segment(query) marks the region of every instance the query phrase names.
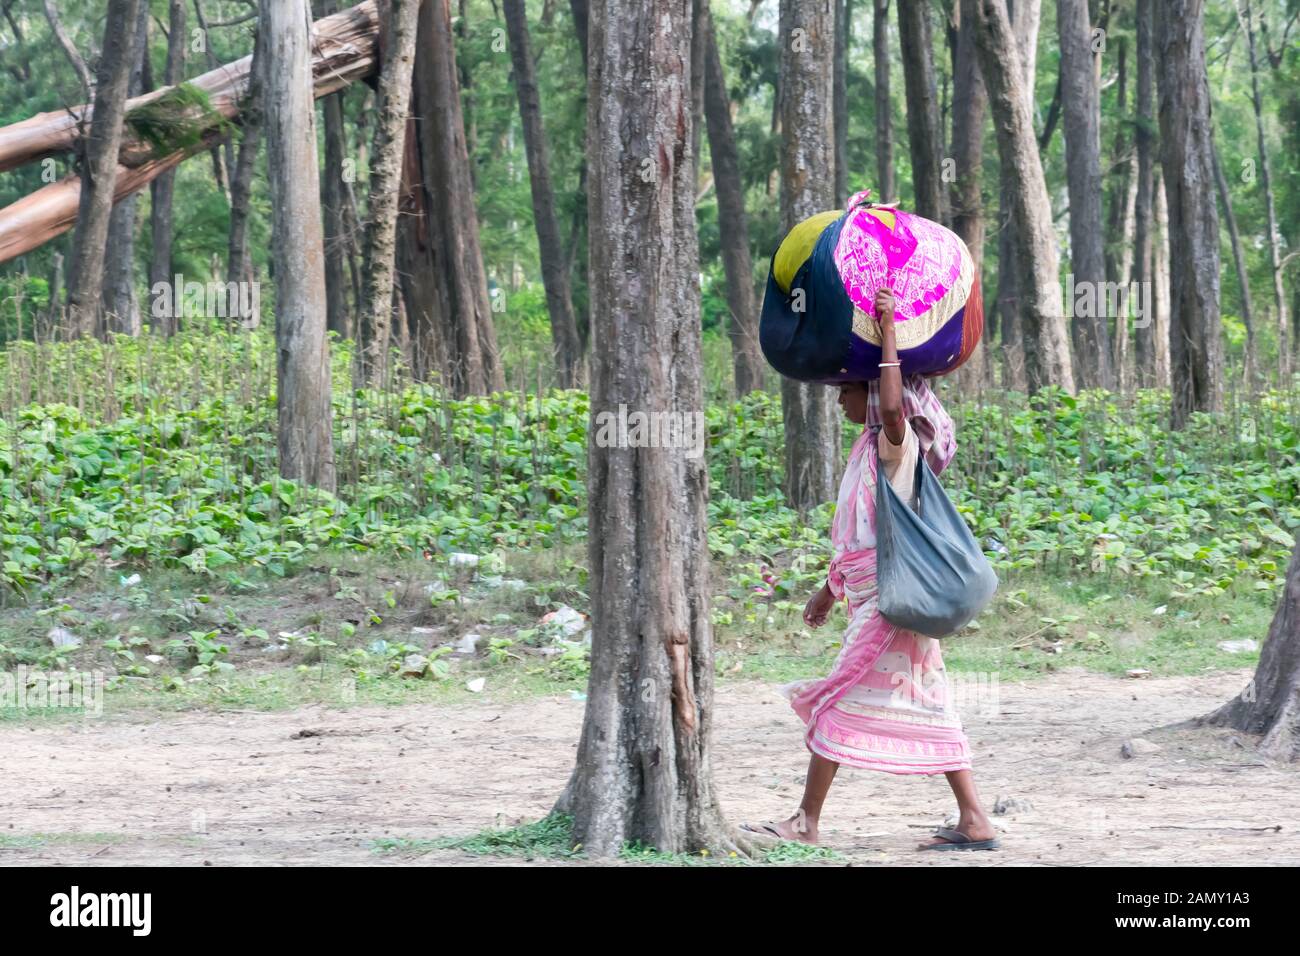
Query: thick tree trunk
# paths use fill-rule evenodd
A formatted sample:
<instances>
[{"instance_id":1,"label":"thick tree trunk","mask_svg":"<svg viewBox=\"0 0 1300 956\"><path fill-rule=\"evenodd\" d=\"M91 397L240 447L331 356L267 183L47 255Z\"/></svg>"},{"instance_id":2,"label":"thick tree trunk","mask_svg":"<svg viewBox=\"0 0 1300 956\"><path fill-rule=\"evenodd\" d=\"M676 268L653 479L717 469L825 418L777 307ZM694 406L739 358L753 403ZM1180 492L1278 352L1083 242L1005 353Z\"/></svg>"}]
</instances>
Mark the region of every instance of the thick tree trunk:
<instances>
[{"instance_id":1,"label":"thick tree trunk","mask_svg":"<svg viewBox=\"0 0 1300 956\"><path fill-rule=\"evenodd\" d=\"M984 128L987 109L987 98L977 57L973 22L961 18L959 5L954 8L956 33L954 55L954 92L951 154L955 165L955 178L951 193L952 227L967 245L973 259L976 276L982 275L984 254L985 230L981 185L984 156ZM985 380L985 367L988 349L988 330L984 338L964 365L953 375L954 383L963 394L972 395L978 392Z\"/></svg>"},{"instance_id":2,"label":"thick tree trunk","mask_svg":"<svg viewBox=\"0 0 1300 956\"><path fill-rule=\"evenodd\" d=\"M315 115L310 50L311 13L306 0L261 0L258 35L263 48L258 66L263 93L268 175L272 210L272 249L276 287L277 393L279 470L282 477L333 492L336 484L333 446L330 366L326 332L325 282Z\"/></svg>"},{"instance_id":3,"label":"thick tree trunk","mask_svg":"<svg viewBox=\"0 0 1300 956\"><path fill-rule=\"evenodd\" d=\"M889 0L873 0L873 34L872 38L875 82L875 123L876 135L875 150L877 170L876 198L882 202L894 202L899 198L893 156L893 138L892 103L890 93L889 12Z\"/></svg>"},{"instance_id":4,"label":"thick tree trunk","mask_svg":"<svg viewBox=\"0 0 1300 956\"><path fill-rule=\"evenodd\" d=\"M1108 321L1103 304L1109 297L1101 295L1106 278L1100 161L1100 101L1087 0L1057 0L1057 19L1060 47L1061 97L1065 139L1073 284L1074 290L1092 290L1092 308L1083 300L1083 316L1070 296L1065 303L1066 315L1072 317L1071 327L1077 379L1081 388L1115 389Z\"/></svg>"},{"instance_id":5,"label":"thick tree trunk","mask_svg":"<svg viewBox=\"0 0 1300 956\"><path fill-rule=\"evenodd\" d=\"M1013 253L1024 333L1027 383L1032 392L1051 383L1073 393L1074 384L1058 278L1059 263L1047 189L1035 138L1022 61L1004 0L962 0L962 16L977 24L977 49L996 129L1002 181L1010 195L1011 210L1017 224Z\"/></svg>"},{"instance_id":6,"label":"thick tree trunk","mask_svg":"<svg viewBox=\"0 0 1300 956\"><path fill-rule=\"evenodd\" d=\"M402 192L397 234L397 272L402 292L408 330L412 371L417 381L430 381L441 376L445 382L450 382L450 356L456 347L450 331L446 293L435 276L433 265L434 230L429 217L428 192L425 188L420 158L419 127L413 116L409 121L405 141Z\"/></svg>"},{"instance_id":7,"label":"thick tree trunk","mask_svg":"<svg viewBox=\"0 0 1300 956\"><path fill-rule=\"evenodd\" d=\"M714 674L706 520L708 477L704 460L671 448L634 446L600 439L601 424L624 407L634 412L697 416L703 409L690 110L690 0L651 0L630 8L593 0L591 7L588 140L593 338L589 466L589 549L593 621L592 658L585 717L573 775L556 808L574 816L574 840L595 856L613 856L628 841L640 841L665 852L745 849L724 821L712 781L710 749ZM643 179L641 158L649 159L654 175Z\"/></svg>"},{"instance_id":8,"label":"thick tree trunk","mask_svg":"<svg viewBox=\"0 0 1300 956\"><path fill-rule=\"evenodd\" d=\"M550 172L550 157L543 125L540 98L523 0L504 0L504 10L529 169L535 228L537 233L540 263L550 319L556 371L559 383L564 388L579 387L585 380L582 352L573 305L568 268L555 209L555 201Z\"/></svg>"},{"instance_id":9,"label":"thick tree trunk","mask_svg":"<svg viewBox=\"0 0 1300 956\"><path fill-rule=\"evenodd\" d=\"M141 316L135 278L135 241L137 218L137 196L131 196L114 206L110 219L105 256L105 272L102 299L106 331L137 337L141 330ZM147 4L142 2L138 11L132 56L133 65L128 83L128 97L138 96L144 89L145 60L148 48L149 13Z\"/></svg>"},{"instance_id":10,"label":"thick tree trunk","mask_svg":"<svg viewBox=\"0 0 1300 956\"><path fill-rule=\"evenodd\" d=\"M433 320L441 317L448 326L441 337L449 346L444 374L456 395L483 394L505 387L489 301L460 102L458 75L452 40L448 0L426 0L421 7L411 111L417 117L418 145L429 241L423 248L429 261L421 266L432 270L444 302L439 304L406 296L407 309ZM435 355L434 343L428 342L424 352Z\"/></svg>"},{"instance_id":11,"label":"thick tree trunk","mask_svg":"<svg viewBox=\"0 0 1300 956\"><path fill-rule=\"evenodd\" d=\"M832 104L833 0L781 0L779 36L784 37L780 57L781 119L783 131L780 207L783 234L808 217L833 208ZM840 455L840 427L836 390L825 385L807 384L782 378L782 403L785 444L785 493L790 506L802 511L835 499Z\"/></svg>"},{"instance_id":12,"label":"thick tree trunk","mask_svg":"<svg viewBox=\"0 0 1300 956\"><path fill-rule=\"evenodd\" d=\"M899 33L905 84L909 149L911 154L915 212L934 221L946 223L948 218L946 198L942 182L943 145L932 44L931 5L925 0L898 0Z\"/></svg>"},{"instance_id":13,"label":"thick tree trunk","mask_svg":"<svg viewBox=\"0 0 1300 956\"><path fill-rule=\"evenodd\" d=\"M1264 756L1292 762L1300 758L1300 542L1293 550L1287 572L1284 589L1262 649L1254 677L1239 695L1213 712L1197 720L1196 724L1228 727L1260 737L1257 750Z\"/></svg>"},{"instance_id":14,"label":"thick tree trunk","mask_svg":"<svg viewBox=\"0 0 1300 956\"><path fill-rule=\"evenodd\" d=\"M151 185L151 256L149 272L149 290L160 283L170 283L175 280L172 267L173 209L175 171L170 171L159 176ZM168 39L167 54L163 82L167 86L174 86L184 80L185 58L189 40L186 28L186 5L184 0L169 0Z\"/></svg>"},{"instance_id":15,"label":"thick tree trunk","mask_svg":"<svg viewBox=\"0 0 1300 956\"><path fill-rule=\"evenodd\" d=\"M731 346L736 394L744 395L763 386L764 362L758 343L757 326L758 313L749 245L749 234L739 157L730 110L730 101L721 59L710 16L705 15L705 108L712 168L717 194L720 241L730 315L728 330Z\"/></svg>"},{"instance_id":16,"label":"thick tree trunk","mask_svg":"<svg viewBox=\"0 0 1300 956\"><path fill-rule=\"evenodd\" d=\"M1209 89L1205 61L1202 0L1161 0L1157 21L1158 27L1159 113L1165 193L1168 201L1171 305L1170 346L1172 393L1171 428L1182 429L1193 411L1220 412L1222 405L1222 347L1219 302L1219 227L1214 195Z\"/></svg>"},{"instance_id":17,"label":"thick tree trunk","mask_svg":"<svg viewBox=\"0 0 1300 956\"><path fill-rule=\"evenodd\" d=\"M1134 209L1135 233L1133 278L1145 301L1151 302L1154 313L1156 304L1154 276L1154 177L1155 155L1154 72L1154 8L1158 0L1136 0L1135 17L1135 67L1136 71L1135 136L1137 190ZM1156 327L1154 314L1148 313L1134 329L1134 365L1138 387L1152 387L1155 383Z\"/></svg>"},{"instance_id":18,"label":"thick tree trunk","mask_svg":"<svg viewBox=\"0 0 1300 956\"><path fill-rule=\"evenodd\" d=\"M363 378L373 386L381 386L387 379L392 331L394 268L397 220L415 49L417 20L421 0L387 0L381 14L383 22L382 63L378 94L378 117L375 127L370 170L370 194L364 250L364 281L359 313L362 335L360 354Z\"/></svg>"},{"instance_id":19,"label":"thick tree trunk","mask_svg":"<svg viewBox=\"0 0 1300 956\"><path fill-rule=\"evenodd\" d=\"M99 329L106 246L118 172L117 162L134 53L140 0L109 0L104 39L95 93L95 109L81 164L81 184L68 301L68 320L74 335L93 335Z\"/></svg>"},{"instance_id":20,"label":"thick tree trunk","mask_svg":"<svg viewBox=\"0 0 1300 956\"><path fill-rule=\"evenodd\" d=\"M1287 299L1283 288L1280 244L1281 234L1278 225L1269 156L1266 146L1262 101L1259 84L1256 38L1250 0L1245 0L1244 21L1248 43L1248 51L1251 70L1252 100L1257 133L1260 183L1264 194L1274 295L1277 312L1279 367L1283 383L1289 386L1292 367L1292 348L1289 342L1290 330Z\"/></svg>"}]
</instances>

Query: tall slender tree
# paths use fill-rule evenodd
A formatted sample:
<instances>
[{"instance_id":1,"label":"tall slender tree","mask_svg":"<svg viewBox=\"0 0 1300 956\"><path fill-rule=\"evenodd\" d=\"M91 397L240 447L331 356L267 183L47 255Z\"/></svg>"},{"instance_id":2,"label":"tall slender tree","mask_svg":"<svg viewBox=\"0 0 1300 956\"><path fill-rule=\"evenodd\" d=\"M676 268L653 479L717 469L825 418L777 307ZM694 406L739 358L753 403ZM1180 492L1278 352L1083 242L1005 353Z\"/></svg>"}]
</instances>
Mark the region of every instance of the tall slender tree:
<instances>
[{"instance_id":1,"label":"tall slender tree","mask_svg":"<svg viewBox=\"0 0 1300 956\"><path fill-rule=\"evenodd\" d=\"M137 195L131 195L117 202L112 211L108 230L102 303L108 331L134 336L141 332L141 317L135 279L135 242L137 219ZM147 3L141 2L138 12L132 52L132 66L128 84L128 99L140 95L145 89L146 60L148 48L149 14Z\"/></svg>"},{"instance_id":2,"label":"tall slender tree","mask_svg":"<svg viewBox=\"0 0 1300 956\"><path fill-rule=\"evenodd\" d=\"M1259 81L1259 63L1253 14L1250 0L1244 0L1244 10L1238 6L1238 16L1245 29L1248 44L1247 48L1251 72L1252 98L1257 135L1260 185L1263 192L1277 323L1279 350L1279 369L1284 382L1289 382L1292 368L1292 348L1290 342L1290 324L1287 299L1283 288L1281 258L1281 235L1278 225L1269 154L1266 148L1262 98Z\"/></svg>"},{"instance_id":3,"label":"tall slender tree","mask_svg":"<svg viewBox=\"0 0 1300 956\"><path fill-rule=\"evenodd\" d=\"M387 379L392 331L395 244L399 198L420 0L388 0L381 6L382 38L382 63L378 94L378 117L375 127L370 169L370 196L364 248L364 275L362 300L359 309L362 336L361 359L363 377L374 386L382 385Z\"/></svg>"},{"instance_id":4,"label":"tall slender tree","mask_svg":"<svg viewBox=\"0 0 1300 956\"><path fill-rule=\"evenodd\" d=\"M962 16L976 24L977 49L996 129L1002 179L1017 225L1013 258L1021 298L1027 378L1031 391L1053 383L1072 393L1074 384L1058 278L1059 262L1044 174L1039 156L1019 49L1004 0L962 0Z\"/></svg>"},{"instance_id":5,"label":"tall slender tree","mask_svg":"<svg viewBox=\"0 0 1300 956\"><path fill-rule=\"evenodd\" d=\"M785 233L809 216L834 208L833 183L832 81L834 0L781 0L779 27L782 143L780 209L782 229ZM835 390L823 385L803 383L782 378L782 406L785 443L785 487L788 503L802 511L835 498L840 454L840 424Z\"/></svg>"},{"instance_id":6,"label":"tall slender tree","mask_svg":"<svg viewBox=\"0 0 1300 956\"><path fill-rule=\"evenodd\" d=\"M260 0L259 36L264 48L256 64L263 92L268 174L272 211L272 250L276 287L277 397L279 470L282 477L329 491L335 490L330 371L326 327L325 283L314 98L310 59L311 10L306 0Z\"/></svg>"},{"instance_id":7,"label":"tall slender tree","mask_svg":"<svg viewBox=\"0 0 1300 956\"><path fill-rule=\"evenodd\" d=\"M875 84L875 128L876 132L875 149L877 172L876 192L881 202L892 202L898 199L893 156L892 100L890 94L889 0L873 0L873 32L872 36Z\"/></svg>"},{"instance_id":8,"label":"tall slender tree","mask_svg":"<svg viewBox=\"0 0 1300 956\"><path fill-rule=\"evenodd\" d=\"M351 338L354 333L349 297L351 273L356 272L355 254L358 240L350 221L349 190L351 185L344 177L355 178L356 159L349 156L345 111L346 89L321 99L325 153L325 163L321 174L324 221L327 300L327 328L343 339ZM339 0L323 0L320 11L323 16L336 12ZM360 303L360 275L357 271L357 287L354 291L355 302Z\"/></svg>"},{"instance_id":9,"label":"tall slender tree","mask_svg":"<svg viewBox=\"0 0 1300 956\"><path fill-rule=\"evenodd\" d=\"M175 186L175 171L169 171L159 176L151 185L151 251L149 271L149 288L153 289L159 283L173 282L172 256L173 234L173 205ZM189 44L186 26L187 12L185 0L169 0L168 9L167 51L162 85L173 86L184 80L186 54Z\"/></svg>"},{"instance_id":10,"label":"tall slender tree","mask_svg":"<svg viewBox=\"0 0 1300 956\"><path fill-rule=\"evenodd\" d=\"M952 228L965 242L971 254L977 276L982 274L984 253L985 229L982 194L982 175L984 160L984 132L987 109L987 98L977 56L974 23L961 17L961 9L958 3L953 10L955 32L954 47L954 89L951 156L955 166L951 197ZM978 390L986 378L985 364L988 347L986 337L964 366L955 373L957 387L969 394Z\"/></svg>"},{"instance_id":11,"label":"tall slender tree","mask_svg":"<svg viewBox=\"0 0 1300 956\"><path fill-rule=\"evenodd\" d=\"M763 386L764 363L758 343L757 308L749 243L749 233L739 155L732 123L729 95L711 16L707 12L703 20L705 32L705 114L712 168L717 196L720 240L729 311L728 331L731 347L735 388L738 395L743 395Z\"/></svg>"},{"instance_id":12,"label":"tall slender tree","mask_svg":"<svg viewBox=\"0 0 1300 956\"><path fill-rule=\"evenodd\" d=\"M569 273L556 214L549 151L543 125L540 97L523 0L504 0L504 11L529 170L534 219L544 288L546 295L558 381L563 388L577 387L585 380L582 351L573 304Z\"/></svg>"},{"instance_id":13,"label":"tall slender tree","mask_svg":"<svg viewBox=\"0 0 1300 956\"><path fill-rule=\"evenodd\" d=\"M1204 47L1204 0L1160 0L1158 24L1159 115L1164 186L1168 205L1171 291L1170 351L1172 391L1171 427L1181 429L1194 411L1218 412L1222 406L1222 357L1219 275L1219 226L1214 192L1209 90Z\"/></svg>"},{"instance_id":14,"label":"tall slender tree","mask_svg":"<svg viewBox=\"0 0 1300 956\"><path fill-rule=\"evenodd\" d=\"M1154 60L1154 8L1159 0L1135 0L1135 117L1134 136L1137 184L1134 213L1135 236L1133 278L1139 290L1150 290L1149 298L1144 291L1144 300L1151 302L1153 313L1157 302L1154 283L1154 177L1155 163ZM1156 330L1155 314L1148 314L1134 330L1134 361L1136 385L1150 388L1155 382Z\"/></svg>"},{"instance_id":15,"label":"tall slender tree","mask_svg":"<svg viewBox=\"0 0 1300 956\"><path fill-rule=\"evenodd\" d=\"M946 193L943 186L942 165L944 149L934 60L930 3L925 0L898 0L899 34L906 94L908 139L911 158L916 213L939 222L946 222L948 217Z\"/></svg>"},{"instance_id":16,"label":"tall slender tree","mask_svg":"<svg viewBox=\"0 0 1300 956\"><path fill-rule=\"evenodd\" d=\"M74 236L68 300L68 319L71 334L86 335L97 333L100 325L106 247L118 169L118 157L135 44L140 0L108 0L104 38L95 88L93 115L80 158L82 187L80 192L76 231Z\"/></svg>"},{"instance_id":17,"label":"tall slender tree","mask_svg":"<svg viewBox=\"0 0 1300 956\"><path fill-rule=\"evenodd\" d=\"M691 122L691 0L646 0L631 6L593 0L590 7L589 122L587 134L593 349L588 464L589 551L592 603L592 660L584 721L573 773L556 809L573 813L575 839L590 853L609 857L637 839L665 852L744 849L722 817L711 769L713 666L706 529L707 471L702 458L664 447L633 447L610 437L607 415L618 416L620 407L663 415L698 415L702 409L697 246L694 215L695 190Z\"/></svg>"},{"instance_id":18,"label":"tall slender tree","mask_svg":"<svg viewBox=\"0 0 1300 956\"><path fill-rule=\"evenodd\" d=\"M1079 315L1074 302L1066 302L1067 315L1074 315L1071 325L1076 377L1081 387L1115 389L1107 316L1099 314L1106 297L1099 294L1106 278L1100 161L1100 98L1087 0L1057 0L1057 20L1060 48L1060 79L1069 201L1070 255L1075 290L1094 290L1090 308L1086 298L1082 300L1086 314Z\"/></svg>"}]
</instances>

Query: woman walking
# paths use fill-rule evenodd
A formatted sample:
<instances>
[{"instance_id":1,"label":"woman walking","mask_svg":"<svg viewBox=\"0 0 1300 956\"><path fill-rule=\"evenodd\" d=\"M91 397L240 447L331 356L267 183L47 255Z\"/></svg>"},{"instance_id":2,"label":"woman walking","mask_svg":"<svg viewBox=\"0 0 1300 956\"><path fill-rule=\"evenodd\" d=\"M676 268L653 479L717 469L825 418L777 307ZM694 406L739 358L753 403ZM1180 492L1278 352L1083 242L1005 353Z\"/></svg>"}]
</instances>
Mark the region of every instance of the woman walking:
<instances>
[{"instance_id":1,"label":"woman walking","mask_svg":"<svg viewBox=\"0 0 1300 956\"><path fill-rule=\"evenodd\" d=\"M841 385L839 403L849 421L866 426L853 447L841 485L832 528L833 557L825 585L808 601L803 618L812 629L824 626L837 599L847 600L850 621L836 663L826 679L799 681L781 688L806 726L805 741L811 755L800 808L786 820L743 826L746 832L815 844L824 800L840 764L898 774L945 774L957 800L960 815L955 828L940 827L922 850L997 849L994 827L980 806L972 775L970 747L952 703L938 640L891 625L877 610L875 498L879 464L900 499L915 507L914 477L919 454L924 456L938 475L955 456L955 426L923 376L902 377L896 351L893 294L882 288L873 302L883 348L879 381Z\"/></svg>"}]
</instances>

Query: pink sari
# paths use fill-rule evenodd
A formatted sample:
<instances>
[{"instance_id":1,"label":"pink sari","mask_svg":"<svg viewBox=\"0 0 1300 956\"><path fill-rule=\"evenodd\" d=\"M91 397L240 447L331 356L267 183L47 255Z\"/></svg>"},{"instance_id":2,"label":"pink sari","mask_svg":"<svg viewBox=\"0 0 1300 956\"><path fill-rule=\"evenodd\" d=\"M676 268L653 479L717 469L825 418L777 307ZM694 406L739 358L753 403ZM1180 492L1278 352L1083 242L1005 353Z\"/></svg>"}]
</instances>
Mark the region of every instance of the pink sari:
<instances>
[{"instance_id":1,"label":"pink sari","mask_svg":"<svg viewBox=\"0 0 1300 956\"><path fill-rule=\"evenodd\" d=\"M872 382L867 426L853 447L841 487L832 529L834 550L827 581L835 598L847 601L850 619L839 655L830 675L823 679L798 681L781 688L806 726L805 743L811 751L839 764L903 774L931 774L971 768L969 745L952 704L938 641L892 625L880 615L877 604L875 530L875 487L878 459L878 383ZM936 475L949 464L956 450L953 423L923 378L914 376L904 380L904 411Z\"/></svg>"}]
</instances>

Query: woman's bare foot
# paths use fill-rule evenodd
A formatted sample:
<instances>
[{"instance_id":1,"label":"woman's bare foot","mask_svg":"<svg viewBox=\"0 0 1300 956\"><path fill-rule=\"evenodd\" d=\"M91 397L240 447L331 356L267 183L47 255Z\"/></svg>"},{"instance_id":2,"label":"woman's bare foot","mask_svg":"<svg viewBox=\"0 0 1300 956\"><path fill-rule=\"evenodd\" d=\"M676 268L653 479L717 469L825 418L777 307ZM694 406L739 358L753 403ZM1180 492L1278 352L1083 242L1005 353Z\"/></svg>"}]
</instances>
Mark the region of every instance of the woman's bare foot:
<instances>
[{"instance_id":1,"label":"woman's bare foot","mask_svg":"<svg viewBox=\"0 0 1300 956\"><path fill-rule=\"evenodd\" d=\"M754 834L770 838L814 844L818 841L817 821L810 819L798 810L793 816L781 821L771 821L755 824L742 823L741 829Z\"/></svg>"},{"instance_id":2,"label":"woman's bare foot","mask_svg":"<svg viewBox=\"0 0 1300 956\"><path fill-rule=\"evenodd\" d=\"M996 832L991 822L984 813L962 813L953 829L967 837L972 842L979 842L996 839ZM923 849L937 845L955 842L936 835L926 842L918 845L918 849Z\"/></svg>"}]
</instances>

